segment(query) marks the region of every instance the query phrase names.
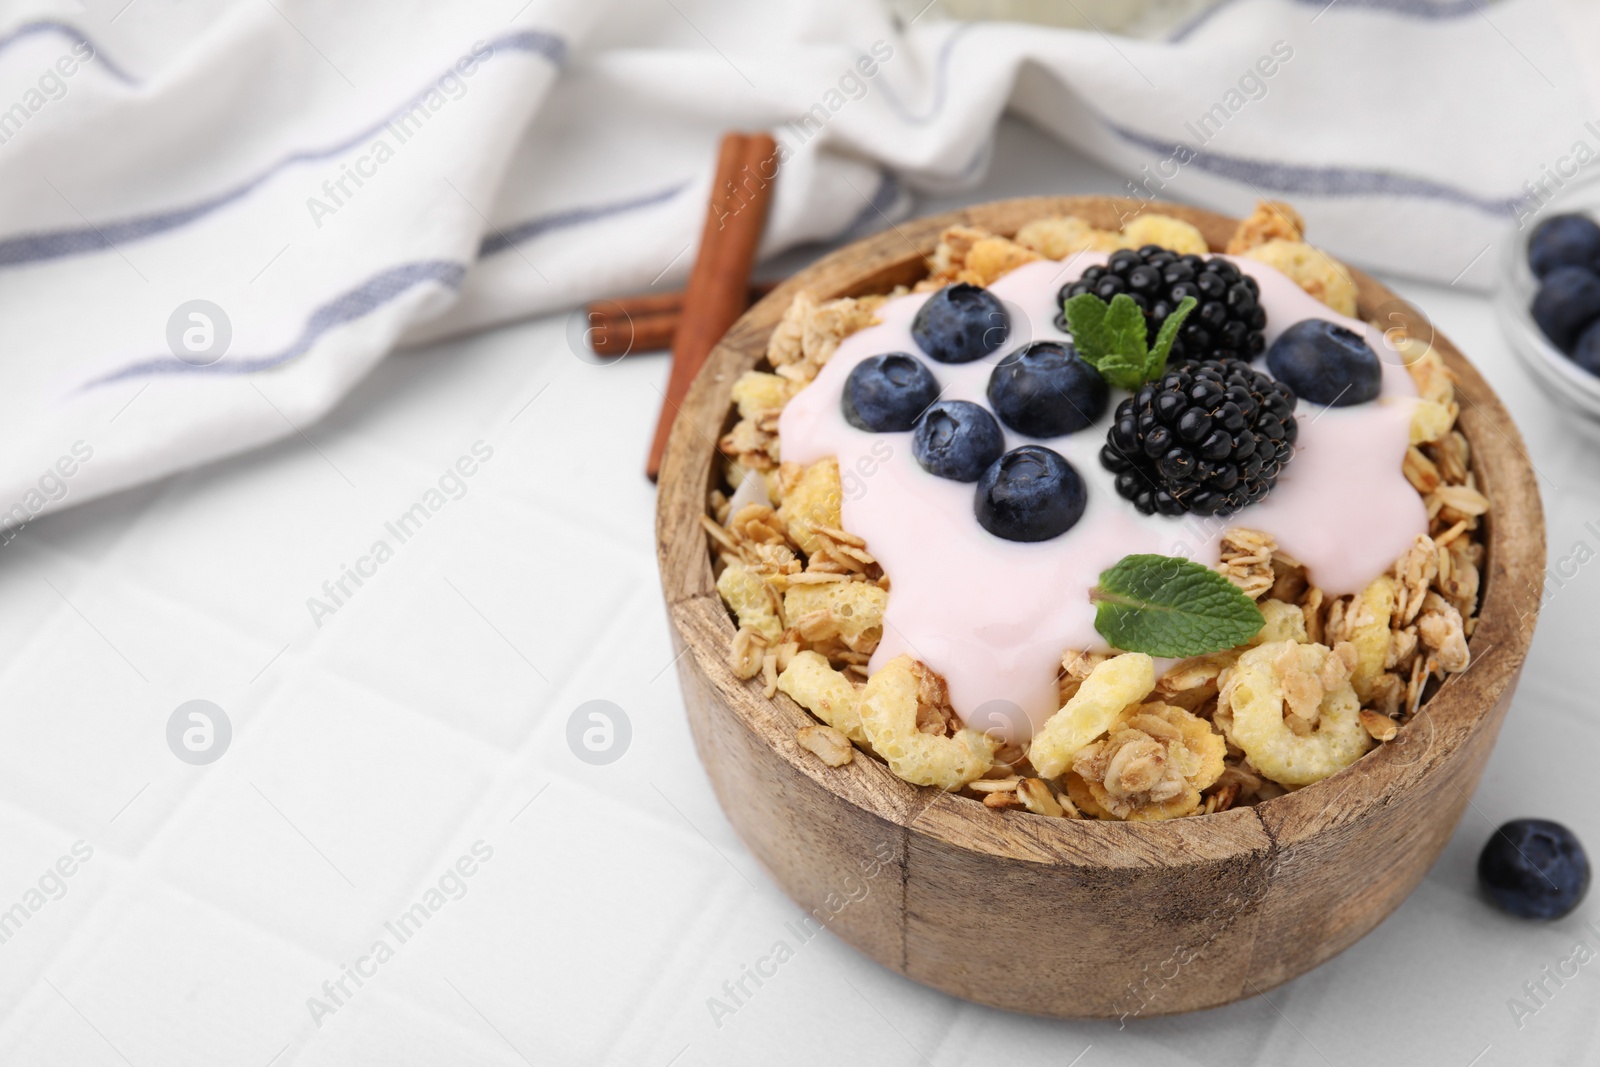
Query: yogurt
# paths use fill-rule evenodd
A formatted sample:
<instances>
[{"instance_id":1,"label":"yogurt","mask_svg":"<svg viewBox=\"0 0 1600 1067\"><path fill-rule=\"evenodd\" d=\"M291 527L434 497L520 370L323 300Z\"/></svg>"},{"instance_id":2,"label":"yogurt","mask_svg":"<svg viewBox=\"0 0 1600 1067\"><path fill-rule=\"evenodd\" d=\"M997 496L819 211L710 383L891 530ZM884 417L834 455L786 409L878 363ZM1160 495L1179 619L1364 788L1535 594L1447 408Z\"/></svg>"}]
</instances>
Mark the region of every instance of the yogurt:
<instances>
[{"instance_id":1,"label":"yogurt","mask_svg":"<svg viewBox=\"0 0 1600 1067\"><path fill-rule=\"evenodd\" d=\"M865 541L892 581L881 641L869 665L872 672L906 652L944 676L953 706L965 723L1014 741L1027 740L1058 707L1057 678L1065 650L1106 650L1088 594L1100 574L1128 554L1149 553L1183 557L1216 567L1224 531L1240 526L1270 534L1282 550L1305 564L1311 580L1331 596L1355 593L1389 568L1428 527L1425 506L1402 472L1418 392L1399 361L1384 361L1381 394L1372 402L1340 409L1298 402L1296 450L1267 499L1227 516L1143 516L1120 495L1097 457L1124 391L1114 389L1105 414L1094 426L1067 436L1034 440L1004 428L1007 450L1029 442L1051 447L1076 467L1087 489L1087 508L1075 527L1048 542L1006 542L985 531L974 518L975 486L929 475L912 457L911 432L873 434L849 426L841 412L842 389L851 370L865 357L899 351L919 356L940 382L943 398L987 404L986 391L992 368L1007 354L1032 341L1069 339L1055 324L1058 290L1107 257L1086 252L1065 262L1038 261L1016 269L989 287L1011 313L1011 331L1005 346L985 359L959 365L935 363L911 339L911 321L929 294L913 294L888 302L879 310L880 323L847 337L813 382L790 401L780 417L782 459L804 464L836 456L842 476L842 525ZM1356 330L1380 354L1388 351L1377 329L1335 313L1279 271L1250 259L1227 257L1260 285L1267 345L1296 321L1319 317Z\"/></svg>"}]
</instances>

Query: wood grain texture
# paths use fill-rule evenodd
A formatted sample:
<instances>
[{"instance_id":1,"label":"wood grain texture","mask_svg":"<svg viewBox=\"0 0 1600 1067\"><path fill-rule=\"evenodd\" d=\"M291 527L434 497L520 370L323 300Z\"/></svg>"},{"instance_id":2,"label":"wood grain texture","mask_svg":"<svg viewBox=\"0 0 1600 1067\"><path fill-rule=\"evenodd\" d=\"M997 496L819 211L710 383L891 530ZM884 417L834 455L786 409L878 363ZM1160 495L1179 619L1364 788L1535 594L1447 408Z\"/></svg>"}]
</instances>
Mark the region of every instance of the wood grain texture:
<instances>
[{"instance_id":1,"label":"wood grain texture","mask_svg":"<svg viewBox=\"0 0 1600 1067\"><path fill-rule=\"evenodd\" d=\"M1219 1005L1269 989L1321 963L1370 931L1417 885L1444 846L1475 787L1505 714L1534 628L1543 578L1545 535L1536 480L1515 426L1485 380L1443 335L1433 341L1459 379L1460 426L1472 445L1473 469L1492 504L1472 667L1448 680L1399 736L1332 778L1254 807L1161 823L1072 821L987 809L976 801L906 784L870 757L831 769L795 744L794 731L814 720L785 696L767 700L758 681L739 682L723 660L735 628L715 592L706 538L699 528L734 379L761 360L768 335L796 291L807 289L822 299L880 291L923 276L923 259L946 226L966 223L1010 235L1031 218L1073 213L1114 229L1143 208L1191 221L1220 250L1236 222L1198 209L1105 198L1032 198L993 203L907 224L834 253L780 286L733 325L694 382L669 445L658 498L658 555L686 703L700 755L726 813L754 854L800 906L828 918L827 927L884 965L952 995L1008 1009L1061 1017L1154 1016ZM1426 329L1420 314L1373 280L1356 271L1362 317Z\"/></svg>"}]
</instances>

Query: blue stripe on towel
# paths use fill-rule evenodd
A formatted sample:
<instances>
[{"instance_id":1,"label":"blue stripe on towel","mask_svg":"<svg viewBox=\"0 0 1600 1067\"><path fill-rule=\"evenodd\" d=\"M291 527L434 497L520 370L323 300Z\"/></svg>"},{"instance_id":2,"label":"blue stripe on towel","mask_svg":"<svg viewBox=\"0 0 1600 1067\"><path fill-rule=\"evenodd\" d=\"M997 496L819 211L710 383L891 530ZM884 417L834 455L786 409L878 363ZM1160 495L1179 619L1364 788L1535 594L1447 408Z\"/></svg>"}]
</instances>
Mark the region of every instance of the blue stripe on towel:
<instances>
[{"instance_id":1,"label":"blue stripe on towel","mask_svg":"<svg viewBox=\"0 0 1600 1067\"><path fill-rule=\"evenodd\" d=\"M85 62L94 62L102 66L115 79L127 85L135 85L139 82L107 57L103 51L86 34L69 24L52 20L41 20L23 24L0 35L0 54L19 41L42 34L53 34L64 37L74 44L87 44L93 53L93 59Z\"/></svg>"},{"instance_id":2,"label":"blue stripe on towel","mask_svg":"<svg viewBox=\"0 0 1600 1067\"><path fill-rule=\"evenodd\" d=\"M1458 188L1430 180L1384 171L1348 167L1299 165L1223 155L1210 150L1201 150L1184 166L1193 166L1224 178L1279 193L1325 198L1391 196L1443 201L1467 207L1495 217L1514 216L1523 196L1505 198L1483 197ZM1168 157L1180 152L1180 145L1128 129L1101 117L1101 123L1123 140Z\"/></svg>"},{"instance_id":3,"label":"blue stripe on towel","mask_svg":"<svg viewBox=\"0 0 1600 1067\"><path fill-rule=\"evenodd\" d=\"M904 122L910 125L921 126L931 121L939 115L945 104L948 85L948 67L955 45L980 24L973 22L963 22L958 24L942 43L935 60L933 82L933 98L926 113L917 115L900 99L887 78L883 79L879 86L890 109Z\"/></svg>"},{"instance_id":4,"label":"blue stripe on towel","mask_svg":"<svg viewBox=\"0 0 1600 1067\"><path fill-rule=\"evenodd\" d=\"M206 366L189 365L169 354L141 360L86 383L83 390L144 376L161 374L242 375L280 367L304 354L326 333L339 326L362 318L419 285L433 282L454 290L459 288L466 274L467 265L447 260L428 260L405 264L385 270L315 309L293 342L280 351L262 356L223 360Z\"/></svg>"},{"instance_id":5,"label":"blue stripe on towel","mask_svg":"<svg viewBox=\"0 0 1600 1067\"><path fill-rule=\"evenodd\" d=\"M1289 0L1297 5L1317 8L1318 14L1331 8L1338 10L1363 9L1425 20L1439 20L1466 17L1479 11L1478 0L1331 0ZM1176 43L1184 41L1223 10L1236 4L1240 0L1221 0L1218 4L1203 11L1181 26L1167 37L1167 42Z\"/></svg>"},{"instance_id":6,"label":"blue stripe on towel","mask_svg":"<svg viewBox=\"0 0 1600 1067\"><path fill-rule=\"evenodd\" d=\"M138 377L161 374L185 374L242 375L275 368L305 354L324 333L339 325L362 317L415 286L432 280L455 290L462 285L468 267L449 260L434 260L402 265L383 272L316 309L295 341L282 351L265 356L241 359L228 359L206 366L194 366L170 356L147 358L93 380L81 388L86 389ZM625 200L553 212L509 227L480 244L480 257L497 253L542 234L665 202L680 194L691 183L684 181L666 188Z\"/></svg>"},{"instance_id":7,"label":"blue stripe on towel","mask_svg":"<svg viewBox=\"0 0 1600 1067\"><path fill-rule=\"evenodd\" d=\"M689 181L683 181L674 185L629 199L593 206L565 209L506 226L483 238L478 253L480 258L491 256L548 232L594 221L630 211L663 203L676 197L688 187Z\"/></svg>"},{"instance_id":8,"label":"blue stripe on towel","mask_svg":"<svg viewBox=\"0 0 1600 1067\"><path fill-rule=\"evenodd\" d=\"M336 157L385 129L389 123L408 113L434 89L436 82L432 82L382 119L335 144L321 148L293 152L238 185L190 205L80 228L46 231L0 239L0 268L96 252L177 229L243 198L284 169L294 165ZM490 40L489 46L540 55L559 67L566 58L566 45L563 39L541 31L515 31Z\"/></svg>"},{"instance_id":9,"label":"blue stripe on towel","mask_svg":"<svg viewBox=\"0 0 1600 1067\"><path fill-rule=\"evenodd\" d=\"M1336 0L1336 4L1332 5L1326 0L1292 0L1298 4L1324 10L1331 6L1337 10L1368 9L1405 17L1434 20L1460 18L1480 13L1484 2L1492 4L1493 0L1436 0Z\"/></svg>"}]
</instances>

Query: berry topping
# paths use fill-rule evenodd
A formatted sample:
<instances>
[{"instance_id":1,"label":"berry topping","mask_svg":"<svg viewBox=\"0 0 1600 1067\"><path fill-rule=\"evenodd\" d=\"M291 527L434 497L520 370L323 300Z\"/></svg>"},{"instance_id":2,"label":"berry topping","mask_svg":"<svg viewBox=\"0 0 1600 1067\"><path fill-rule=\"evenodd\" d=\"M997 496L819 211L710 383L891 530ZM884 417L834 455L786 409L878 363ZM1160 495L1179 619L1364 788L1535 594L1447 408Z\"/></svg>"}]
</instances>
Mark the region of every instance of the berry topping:
<instances>
[{"instance_id":1,"label":"berry topping","mask_svg":"<svg viewBox=\"0 0 1600 1067\"><path fill-rule=\"evenodd\" d=\"M1584 898L1591 879L1591 866L1583 847L1571 831L1559 823L1537 819L1517 819L1502 825L1481 851L1478 866L1478 879L1491 900L1502 909L1521 918L1556 919L1571 913Z\"/></svg>"},{"instance_id":2,"label":"berry topping","mask_svg":"<svg viewBox=\"0 0 1600 1067\"><path fill-rule=\"evenodd\" d=\"M1098 370L1082 358L1069 343L1040 340L1005 356L992 372L986 392L990 405L1003 424L1022 434L1043 439L1079 431L1095 422L1107 409L1110 389Z\"/></svg>"},{"instance_id":3,"label":"berry topping","mask_svg":"<svg viewBox=\"0 0 1600 1067\"><path fill-rule=\"evenodd\" d=\"M934 360L944 363L967 363L991 354L1001 348L1009 335L1010 321L1008 313L998 299L985 289L965 283L958 283L937 291L917 310L911 329L913 340Z\"/></svg>"},{"instance_id":4,"label":"berry topping","mask_svg":"<svg viewBox=\"0 0 1600 1067\"><path fill-rule=\"evenodd\" d=\"M1535 228L1529 240L1527 256L1530 268L1535 276L1542 278L1556 268L1563 266L1580 266L1600 271L1600 225L1585 215L1564 214L1552 217Z\"/></svg>"},{"instance_id":5,"label":"berry topping","mask_svg":"<svg viewBox=\"0 0 1600 1067\"><path fill-rule=\"evenodd\" d=\"M1067 460L1051 449L1036 445L1024 445L1002 455L981 475L975 498L975 513L978 521L987 531L1003 539L1022 542L1045 541L1060 535L1077 523L1086 506L1086 491L1081 476Z\"/></svg>"},{"instance_id":6,"label":"berry topping","mask_svg":"<svg viewBox=\"0 0 1600 1067\"><path fill-rule=\"evenodd\" d=\"M1381 392L1382 368L1377 355L1360 334L1327 320L1307 319L1290 326L1273 344L1267 353L1267 367L1276 378L1290 387L1296 396L1309 402L1328 406L1345 407L1365 403L1377 398Z\"/></svg>"},{"instance_id":7,"label":"berry topping","mask_svg":"<svg viewBox=\"0 0 1600 1067\"><path fill-rule=\"evenodd\" d=\"M841 399L842 414L853 427L871 432L901 432L911 430L922 412L937 399L940 389L938 382L924 363L909 354L896 352L868 357L853 368L845 384Z\"/></svg>"},{"instance_id":8,"label":"berry topping","mask_svg":"<svg viewBox=\"0 0 1600 1067\"><path fill-rule=\"evenodd\" d=\"M1591 323L1600 318L1600 278L1586 268L1573 266L1554 267L1545 277L1532 303L1532 317L1549 340L1564 352L1571 352L1578 336Z\"/></svg>"},{"instance_id":9,"label":"berry topping","mask_svg":"<svg viewBox=\"0 0 1600 1067\"><path fill-rule=\"evenodd\" d=\"M1149 244L1137 250L1114 251L1105 266L1089 267L1079 280L1064 287L1059 294L1061 301L1089 292L1108 302L1118 294L1128 294L1147 317L1148 341L1153 343L1163 323L1186 297L1194 297L1199 304L1184 322L1169 356L1173 364L1189 360L1237 358L1248 361L1263 352L1266 315L1259 302L1259 284L1224 258L1180 255L1159 246Z\"/></svg>"},{"instance_id":10,"label":"berry topping","mask_svg":"<svg viewBox=\"0 0 1600 1067\"><path fill-rule=\"evenodd\" d=\"M932 474L960 482L975 482L1005 449L1003 434L992 414L978 404L958 400L937 402L929 407L917 421L912 440L913 455L922 467Z\"/></svg>"},{"instance_id":11,"label":"berry topping","mask_svg":"<svg viewBox=\"0 0 1600 1067\"><path fill-rule=\"evenodd\" d=\"M1119 405L1100 460L1105 468L1116 474L1116 490L1142 513L1173 516L1184 512L1224 516L1267 497L1292 454L1298 428L1293 413L1295 395L1291 388L1238 360L1206 360L1175 368L1157 382L1149 382Z\"/></svg>"}]
</instances>

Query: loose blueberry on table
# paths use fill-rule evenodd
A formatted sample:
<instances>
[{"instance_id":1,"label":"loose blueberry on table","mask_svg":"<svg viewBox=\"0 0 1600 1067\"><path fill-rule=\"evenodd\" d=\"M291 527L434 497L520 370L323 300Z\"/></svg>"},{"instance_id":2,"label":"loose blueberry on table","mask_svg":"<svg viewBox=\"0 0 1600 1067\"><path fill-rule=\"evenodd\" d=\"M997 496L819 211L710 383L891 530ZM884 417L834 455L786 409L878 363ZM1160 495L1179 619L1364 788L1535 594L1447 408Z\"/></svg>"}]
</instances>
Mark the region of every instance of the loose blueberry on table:
<instances>
[{"instance_id":1,"label":"loose blueberry on table","mask_svg":"<svg viewBox=\"0 0 1600 1067\"><path fill-rule=\"evenodd\" d=\"M913 455L924 469L937 476L960 482L975 482L1004 451L1004 437L993 415L979 405L968 401L940 401L930 406L917 421L912 440Z\"/></svg>"},{"instance_id":2,"label":"loose blueberry on table","mask_svg":"<svg viewBox=\"0 0 1600 1067\"><path fill-rule=\"evenodd\" d=\"M1097 369L1081 357L1071 344L1053 341L1039 341L1006 355L995 368L988 384L987 397L994 412L1004 424L1019 433L1032 437L1047 438L1075 432L1091 425L1105 413L1109 398L1109 388Z\"/></svg>"},{"instance_id":3,"label":"loose blueberry on table","mask_svg":"<svg viewBox=\"0 0 1600 1067\"><path fill-rule=\"evenodd\" d=\"M1001 456L983 474L978 484L975 500L975 514L980 525L997 537L1017 542L1040 542L1059 536L1077 523L1086 508L1086 492L1081 476L1065 458L1051 449L1037 445L1023 445Z\"/></svg>"},{"instance_id":4,"label":"loose blueberry on table","mask_svg":"<svg viewBox=\"0 0 1600 1067\"><path fill-rule=\"evenodd\" d=\"M938 398L940 387L932 372L919 360L909 354L896 352L869 357L852 369L844 387L841 406L844 417L854 427L871 432L901 432L911 430L924 410Z\"/></svg>"},{"instance_id":5,"label":"loose blueberry on table","mask_svg":"<svg viewBox=\"0 0 1600 1067\"><path fill-rule=\"evenodd\" d=\"M918 310L913 320L911 331L913 339L921 349L938 362L956 364L971 362L991 354L1003 346L1010 332L1009 314L999 300L986 289L964 283L957 283L935 292Z\"/></svg>"},{"instance_id":6,"label":"loose blueberry on table","mask_svg":"<svg viewBox=\"0 0 1600 1067\"><path fill-rule=\"evenodd\" d=\"M1297 397L1319 405L1343 407L1366 403L1379 397L1382 384L1382 369L1378 357L1361 335L1343 326L1322 319L1307 319L1290 326L1273 344L1267 353L1267 366L1274 377L1291 388Z\"/></svg>"},{"instance_id":7,"label":"loose blueberry on table","mask_svg":"<svg viewBox=\"0 0 1600 1067\"><path fill-rule=\"evenodd\" d=\"M1518 818L1501 826L1483 849L1478 862L1478 878L1489 898L1504 911L1521 918L1556 919L1571 913L1585 897L1591 878L1591 866L1581 843L1569 829L1554 821Z\"/></svg>"}]
</instances>

